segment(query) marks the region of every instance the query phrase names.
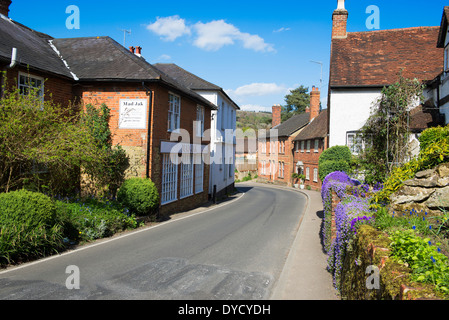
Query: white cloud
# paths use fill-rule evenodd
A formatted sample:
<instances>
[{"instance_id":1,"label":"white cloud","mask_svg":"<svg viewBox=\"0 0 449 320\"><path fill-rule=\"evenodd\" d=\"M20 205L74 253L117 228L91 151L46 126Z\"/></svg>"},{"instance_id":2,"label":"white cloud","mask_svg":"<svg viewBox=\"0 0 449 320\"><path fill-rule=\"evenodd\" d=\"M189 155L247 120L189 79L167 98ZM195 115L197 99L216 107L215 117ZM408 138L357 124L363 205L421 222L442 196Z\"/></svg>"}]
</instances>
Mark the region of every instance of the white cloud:
<instances>
[{"instance_id":1,"label":"white cloud","mask_svg":"<svg viewBox=\"0 0 449 320\"><path fill-rule=\"evenodd\" d=\"M291 30L290 28L282 27L281 28L273 31L275 33L277 33Z\"/></svg>"},{"instance_id":2,"label":"white cloud","mask_svg":"<svg viewBox=\"0 0 449 320\"><path fill-rule=\"evenodd\" d=\"M247 96L262 96L276 94L280 94L288 92L288 88L282 86L275 83L253 83L251 84L242 86L234 90L228 90L229 94L235 95L240 97Z\"/></svg>"},{"instance_id":3,"label":"white cloud","mask_svg":"<svg viewBox=\"0 0 449 320\"><path fill-rule=\"evenodd\" d=\"M194 43L198 47L210 51L215 51L220 49L226 45L231 45L238 41L242 42L244 48L262 52L269 51L274 51L273 45L265 43L264 39L259 36L241 32L238 28L231 24L227 23L223 20L217 20L207 23L203 23L199 22L194 26L197 33L197 38Z\"/></svg>"},{"instance_id":4,"label":"white cloud","mask_svg":"<svg viewBox=\"0 0 449 320\"><path fill-rule=\"evenodd\" d=\"M248 104L249 105L244 105L240 106L241 110L243 111L247 111L264 112L270 112L272 111L271 107L266 107L258 105Z\"/></svg>"},{"instance_id":5,"label":"white cloud","mask_svg":"<svg viewBox=\"0 0 449 320\"><path fill-rule=\"evenodd\" d=\"M177 15L164 18L157 18L156 22L153 23L147 26L147 29L162 37L163 40L168 41L173 41L180 37L184 35L191 35L191 30L186 24L184 19L182 19Z\"/></svg>"},{"instance_id":6,"label":"white cloud","mask_svg":"<svg viewBox=\"0 0 449 320\"><path fill-rule=\"evenodd\" d=\"M147 26L147 29L158 35L165 41L173 41L185 35L190 35L195 32L193 44L197 47L207 51L216 51L227 45L232 45L239 43L246 49L253 50L257 52L275 52L273 45L266 43L264 39L258 35L241 32L237 27L222 20L216 20L205 23L199 22L191 26L187 25L185 20L176 15L163 18L158 17L155 22Z\"/></svg>"},{"instance_id":7,"label":"white cloud","mask_svg":"<svg viewBox=\"0 0 449 320\"><path fill-rule=\"evenodd\" d=\"M197 38L194 42L194 45L200 48L210 51L215 51L226 45L230 45L234 44L234 41L239 34L239 30L234 26L227 23L223 20L218 20L207 23L198 22L194 27L197 33Z\"/></svg>"},{"instance_id":8,"label":"white cloud","mask_svg":"<svg viewBox=\"0 0 449 320\"><path fill-rule=\"evenodd\" d=\"M159 56L158 60L171 60L172 58L172 57L166 54L161 54L163 55Z\"/></svg>"},{"instance_id":9,"label":"white cloud","mask_svg":"<svg viewBox=\"0 0 449 320\"><path fill-rule=\"evenodd\" d=\"M259 36L241 32L238 28L231 24L227 23L223 20L217 20L206 23L198 22L194 27L198 37L194 40L194 45L202 49L209 51L216 51L227 45L233 45L236 41L240 41L243 45L244 48L256 51L265 52L270 52L275 51L272 45L265 42L264 39Z\"/></svg>"}]
</instances>

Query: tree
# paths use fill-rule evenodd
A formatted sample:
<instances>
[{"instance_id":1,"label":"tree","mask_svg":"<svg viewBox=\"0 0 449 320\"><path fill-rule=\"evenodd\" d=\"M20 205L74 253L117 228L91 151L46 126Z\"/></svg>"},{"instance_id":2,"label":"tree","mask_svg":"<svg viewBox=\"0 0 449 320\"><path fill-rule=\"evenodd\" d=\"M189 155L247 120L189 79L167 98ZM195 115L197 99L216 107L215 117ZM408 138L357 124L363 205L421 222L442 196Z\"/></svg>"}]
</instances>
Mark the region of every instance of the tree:
<instances>
[{"instance_id":1,"label":"tree","mask_svg":"<svg viewBox=\"0 0 449 320\"><path fill-rule=\"evenodd\" d=\"M80 114L75 107L64 108L49 101L44 101L36 94L22 95L17 88L16 90L5 92L0 102L0 192L7 192L24 187L37 191L43 191L54 194L63 195L74 191L77 187L76 181L79 181L79 169L83 164L90 163L94 166L98 159L104 159L105 155L103 151L96 146L94 139L87 128L80 123Z\"/></svg>"},{"instance_id":2,"label":"tree","mask_svg":"<svg viewBox=\"0 0 449 320\"><path fill-rule=\"evenodd\" d=\"M283 106L282 115L282 122L286 121L294 115L305 113L306 108L310 106L310 93L308 93L309 89L301 85L299 88L290 91L290 94L286 95L285 98L286 105Z\"/></svg>"},{"instance_id":3,"label":"tree","mask_svg":"<svg viewBox=\"0 0 449 320\"><path fill-rule=\"evenodd\" d=\"M367 182L371 183L384 181L394 168L398 167L410 160L409 140L410 134L410 107L422 101L424 85L417 79L412 80L404 78L400 72L398 81L394 84L382 90L382 94L373 108L370 116L361 131L362 138L365 142L366 146L359 159L359 163L365 174Z\"/></svg>"}]
</instances>

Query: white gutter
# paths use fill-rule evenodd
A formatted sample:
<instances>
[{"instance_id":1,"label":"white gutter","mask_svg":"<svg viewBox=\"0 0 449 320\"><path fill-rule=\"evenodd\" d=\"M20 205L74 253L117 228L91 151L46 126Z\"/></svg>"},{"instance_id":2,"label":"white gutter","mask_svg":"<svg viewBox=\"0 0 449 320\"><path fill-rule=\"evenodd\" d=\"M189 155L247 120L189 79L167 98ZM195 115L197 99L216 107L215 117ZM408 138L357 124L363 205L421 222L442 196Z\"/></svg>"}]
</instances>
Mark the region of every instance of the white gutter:
<instances>
[{"instance_id":1,"label":"white gutter","mask_svg":"<svg viewBox=\"0 0 449 320\"><path fill-rule=\"evenodd\" d=\"M10 69L15 67L17 63L17 48L12 48L12 52L11 61L10 65L6 68L9 69Z\"/></svg>"}]
</instances>

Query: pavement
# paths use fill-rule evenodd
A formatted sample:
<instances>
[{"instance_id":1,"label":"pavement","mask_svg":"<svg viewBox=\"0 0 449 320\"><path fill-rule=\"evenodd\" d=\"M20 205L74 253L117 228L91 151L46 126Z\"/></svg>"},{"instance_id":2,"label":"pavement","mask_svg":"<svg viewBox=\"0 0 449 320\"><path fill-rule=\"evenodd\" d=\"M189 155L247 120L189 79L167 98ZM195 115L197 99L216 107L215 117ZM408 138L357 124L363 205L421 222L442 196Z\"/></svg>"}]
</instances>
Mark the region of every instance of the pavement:
<instances>
[{"instance_id":1,"label":"pavement","mask_svg":"<svg viewBox=\"0 0 449 320\"><path fill-rule=\"evenodd\" d=\"M271 300L341 300L336 290L333 286L333 280L331 274L326 270L327 262L327 255L323 250L320 238L320 233L322 221L324 215L322 202L320 192L287 188L290 190L295 190L307 196L308 202L295 239L278 282L272 293Z\"/></svg>"}]
</instances>

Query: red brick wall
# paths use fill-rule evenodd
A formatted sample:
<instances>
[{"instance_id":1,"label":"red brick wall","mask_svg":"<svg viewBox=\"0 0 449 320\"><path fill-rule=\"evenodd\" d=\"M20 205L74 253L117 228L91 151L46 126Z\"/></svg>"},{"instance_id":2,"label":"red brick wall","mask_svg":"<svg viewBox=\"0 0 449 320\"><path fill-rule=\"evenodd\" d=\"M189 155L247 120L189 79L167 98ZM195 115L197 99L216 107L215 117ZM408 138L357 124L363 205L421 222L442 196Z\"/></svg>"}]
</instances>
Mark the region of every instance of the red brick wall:
<instances>
[{"instance_id":1,"label":"red brick wall","mask_svg":"<svg viewBox=\"0 0 449 320\"><path fill-rule=\"evenodd\" d=\"M304 184L310 187L315 190L320 190L322 186L322 183L318 175L318 180L316 183L314 180L314 169L318 170L318 166L319 158L321 154L326 148L325 143L325 139L319 139L319 145L318 152L315 152L315 140L311 140L310 147L310 152L307 151L307 140L304 144L304 152L301 152L301 144L299 140L299 146L298 151L294 150L294 155L295 171L296 169L296 163L301 160L304 164L304 170L303 174L306 175L306 169L309 168L310 175L308 180L306 179Z\"/></svg>"},{"instance_id":2,"label":"red brick wall","mask_svg":"<svg viewBox=\"0 0 449 320\"><path fill-rule=\"evenodd\" d=\"M150 117L149 160L149 175L161 194L162 188L162 157L160 148L163 141L170 142L171 134L168 130L169 93L171 92L181 97L181 108L180 125L182 129L187 130L190 136L190 142L183 141L189 143L193 143L193 123L196 119L197 107L198 103L185 95L170 91L167 87L157 84L148 84L145 88L138 84L127 84L114 83L110 84L93 84L94 86L86 86L82 88L83 103L98 105L105 103L111 110L111 116L110 125L114 144L119 144L135 156L136 161L140 160L134 172L137 176L146 177L146 166L148 133L147 129L118 129L119 119L120 99L148 99L148 110ZM192 209L208 200L209 166L205 164L204 173L204 192L163 206L159 212L163 215L168 215L180 211ZM210 129L211 110L205 107L205 119L204 130ZM178 170L178 183L180 179L181 170ZM180 189L178 184L178 198L180 198ZM207 145L209 141L201 142ZM154 93L149 96L148 91ZM151 114L149 109L152 105Z\"/></svg>"},{"instance_id":3,"label":"red brick wall","mask_svg":"<svg viewBox=\"0 0 449 320\"><path fill-rule=\"evenodd\" d=\"M259 177L263 180L269 181L274 183L283 185L292 186L292 178L291 176L294 171L294 167L292 150L294 145L293 140L294 136L289 137L279 137L278 140L274 144L274 148L272 148L272 153L270 153L270 141L265 142L267 146L265 154L260 151L262 150L260 144L263 142L259 142L259 154L258 165ZM270 161L274 161L275 167L274 174L270 174L270 170L269 165ZM280 176L279 168L280 164L284 164L283 176L284 177ZM268 175L263 173L263 161L266 161L267 171ZM284 144L284 148L280 149L280 144Z\"/></svg>"},{"instance_id":4,"label":"red brick wall","mask_svg":"<svg viewBox=\"0 0 449 320\"><path fill-rule=\"evenodd\" d=\"M48 101L52 100L55 104L60 105L64 107L68 106L72 102L76 102L75 94L74 96L73 91L73 85L74 81L63 77L59 77L45 73L37 72L23 68L15 67L15 68L7 70L6 77L6 87L8 90L12 90L16 89L18 85L19 73L21 72L28 75L33 76L39 77L44 79L44 94L45 92L44 100Z\"/></svg>"}]
</instances>

